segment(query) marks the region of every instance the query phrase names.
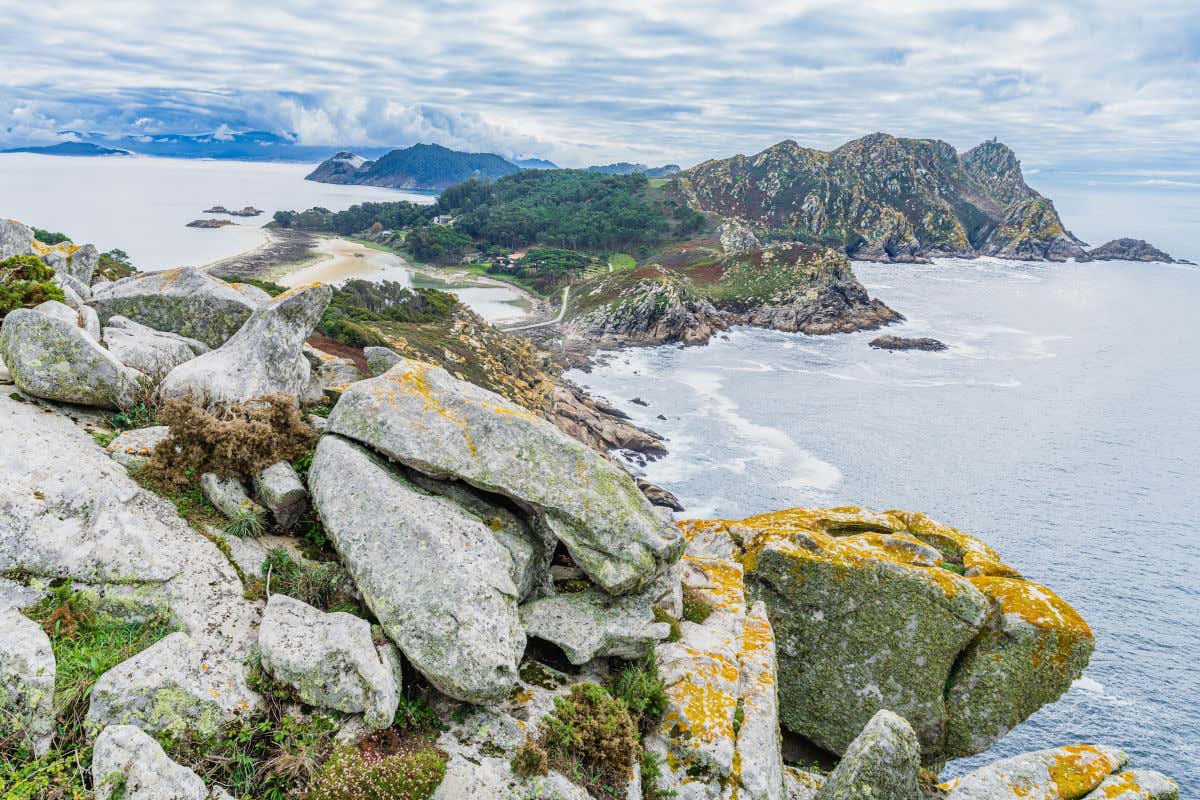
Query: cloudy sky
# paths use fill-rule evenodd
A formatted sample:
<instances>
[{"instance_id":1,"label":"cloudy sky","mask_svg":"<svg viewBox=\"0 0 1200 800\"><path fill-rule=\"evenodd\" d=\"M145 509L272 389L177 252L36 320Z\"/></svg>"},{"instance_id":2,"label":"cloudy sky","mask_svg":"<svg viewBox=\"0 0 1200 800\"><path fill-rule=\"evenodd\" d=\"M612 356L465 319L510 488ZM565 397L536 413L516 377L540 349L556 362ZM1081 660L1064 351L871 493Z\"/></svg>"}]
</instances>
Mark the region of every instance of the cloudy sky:
<instances>
[{"instance_id":1,"label":"cloudy sky","mask_svg":"<svg viewBox=\"0 0 1200 800\"><path fill-rule=\"evenodd\" d=\"M1093 182L1200 189L1200 14L1195 0L1071 3L1024 0L867 2L626 2L367 2L363 0L275 3L114 0L101 4L0 0L0 146L60 141L63 128L114 134L258 129L294 133L306 144L400 146L423 140L514 156L539 155L569 166L625 160L688 165L707 158L759 150L785 137L825 149L873 131L944 139L963 149L995 135L1015 148L1031 175L1082 176Z\"/></svg>"}]
</instances>

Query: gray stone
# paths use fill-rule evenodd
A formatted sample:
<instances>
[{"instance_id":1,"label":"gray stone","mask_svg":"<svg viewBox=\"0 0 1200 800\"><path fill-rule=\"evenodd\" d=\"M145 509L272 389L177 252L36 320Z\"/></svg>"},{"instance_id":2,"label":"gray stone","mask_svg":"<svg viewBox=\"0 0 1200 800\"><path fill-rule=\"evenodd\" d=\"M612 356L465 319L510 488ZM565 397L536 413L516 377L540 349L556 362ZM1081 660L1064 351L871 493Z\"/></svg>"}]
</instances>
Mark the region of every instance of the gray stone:
<instances>
[{"instance_id":1,"label":"gray stone","mask_svg":"<svg viewBox=\"0 0 1200 800\"><path fill-rule=\"evenodd\" d=\"M0 609L0 741L25 744L39 757L49 751L55 727L54 700L56 665L50 641L40 625L25 617L14 608Z\"/></svg>"},{"instance_id":2,"label":"gray stone","mask_svg":"<svg viewBox=\"0 0 1200 800\"><path fill-rule=\"evenodd\" d=\"M32 228L12 219L0 219L0 260L19 255L33 255L33 246L34 236Z\"/></svg>"},{"instance_id":3,"label":"gray stone","mask_svg":"<svg viewBox=\"0 0 1200 800\"><path fill-rule=\"evenodd\" d=\"M511 558L483 521L449 500L419 491L388 464L357 445L326 433L319 442L308 477L313 502L327 532L367 603L386 632L415 667L445 694L474 703L487 703L506 697L517 680L517 665L526 643L517 613L517 591L511 579Z\"/></svg>"},{"instance_id":4,"label":"gray stone","mask_svg":"<svg viewBox=\"0 0 1200 800\"><path fill-rule=\"evenodd\" d=\"M325 394L334 397L340 395L348 385L363 378L354 362L350 359L332 355L309 345L305 345L304 352L313 369L313 373Z\"/></svg>"},{"instance_id":5,"label":"gray stone","mask_svg":"<svg viewBox=\"0 0 1200 800\"><path fill-rule=\"evenodd\" d=\"M887 710L881 710L875 714L847 749L838 765L823 783L816 795L816 800L918 800L922 797L918 784L918 776L921 766L921 749L914 730L903 718Z\"/></svg>"},{"instance_id":6,"label":"gray stone","mask_svg":"<svg viewBox=\"0 0 1200 800\"><path fill-rule=\"evenodd\" d=\"M216 475L215 473L204 473L201 477L201 488L206 498L227 518L233 520L243 519L250 513L264 520L266 512L263 507L250 498L243 483L238 479Z\"/></svg>"},{"instance_id":7,"label":"gray stone","mask_svg":"<svg viewBox=\"0 0 1200 800\"><path fill-rule=\"evenodd\" d=\"M116 409L132 406L140 396L144 375L123 365L75 322L27 309L19 309L7 314L0 330L0 352L17 386L30 395L46 399Z\"/></svg>"},{"instance_id":8,"label":"gray stone","mask_svg":"<svg viewBox=\"0 0 1200 800\"><path fill-rule=\"evenodd\" d=\"M192 731L201 736L210 736L239 715L249 713L262 700L245 686L243 666L225 659L210 659L186 633L178 632L169 635L101 675L91 691L87 722L93 728L114 724L132 724L151 732L166 732L177 735Z\"/></svg>"},{"instance_id":9,"label":"gray stone","mask_svg":"<svg viewBox=\"0 0 1200 800\"><path fill-rule=\"evenodd\" d=\"M84 284L65 271L65 266L60 263L52 280L70 296L72 295L85 302L91 300L92 294L91 288ZM66 260L60 258L60 262Z\"/></svg>"},{"instance_id":10,"label":"gray stone","mask_svg":"<svg viewBox=\"0 0 1200 800\"><path fill-rule=\"evenodd\" d=\"M329 418L327 430L361 442L414 469L436 477L454 477L484 491L506 496L533 510L594 582L610 593L627 593L645 585L682 554L683 540L677 529L657 515L627 473L539 416L491 392L455 378L431 364L404 359L382 376L354 383L343 394Z\"/></svg>"},{"instance_id":11,"label":"gray stone","mask_svg":"<svg viewBox=\"0 0 1200 800\"><path fill-rule=\"evenodd\" d=\"M0 384L7 384L11 385L13 382L12 376L7 367L2 359L0 359Z\"/></svg>"},{"instance_id":12,"label":"gray stone","mask_svg":"<svg viewBox=\"0 0 1200 800\"><path fill-rule=\"evenodd\" d=\"M389 643L376 649L368 621L346 613L326 613L296 599L275 592L270 598L260 626L258 641L264 669L276 679L296 689L301 700L311 705L349 713L363 713L367 730L378 730L392 725L400 694L399 674L393 667L398 663L398 654L385 652L395 648Z\"/></svg>"},{"instance_id":13,"label":"gray stone","mask_svg":"<svg viewBox=\"0 0 1200 800\"><path fill-rule=\"evenodd\" d=\"M327 420L325 417L315 414L308 414L306 418L309 424L317 433L324 433L327 425Z\"/></svg>"},{"instance_id":14,"label":"gray stone","mask_svg":"<svg viewBox=\"0 0 1200 800\"><path fill-rule=\"evenodd\" d=\"M1178 784L1169 777L1155 771L1140 769L1132 769L1110 775L1092 792L1087 795L1083 800L1178 800L1180 794Z\"/></svg>"},{"instance_id":15,"label":"gray stone","mask_svg":"<svg viewBox=\"0 0 1200 800\"><path fill-rule=\"evenodd\" d=\"M441 481L412 471L408 476L409 480L420 488L449 499L482 520L492 531L498 542L508 551L513 563L512 577L522 602L536 595L553 594L553 586L549 578L550 564L556 547L557 541L549 531L535 520L528 522L506 508L467 485L456 481Z\"/></svg>"},{"instance_id":16,"label":"gray stone","mask_svg":"<svg viewBox=\"0 0 1200 800\"><path fill-rule=\"evenodd\" d=\"M137 469L148 461L155 447L170 436L170 428L166 426L152 426L124 431L111 441L105 450L113 460L130 470Z\"/></svg>"},{"instance_id":17,"label":"gray stone","mask_svg":"<svg viewBox=\"0 0 1200 800\"><path fill-rule=\"evenodd\" d=\"M67 273L86 287L90 287L94 273L98 265L100 255L96 247L92 244L85 244L73 252L69 257L65 268Z\"/></svg>"},{"instance_id":18,"label":"gray stone","mask_svg":"<svg viewBox=\"0 0 1200 800\"><path fill-rule=\"evenodd\" d=\"M308 493L303 483L290 463L281 461L266 468L253 479L253 486L258 500L270 510L279 526L285 529L291 529L308 510Z\"/></svg>"},{"instance_id":19,"label":"gray stone","mask_svg":"<svg viewBox=\"0 0 1200 800\"><path fill-rule=\"evenodd\" d=\"M1058 778L1064 774L1072 776L1071 798L1080 798L1092 792L1110 775L1128 764L1128 756L1119 749L1105 746L1079 745L1029 752L1000 760L943 784L942 788L948 792L946 800L1006 800L1013 797L1046 798L1053 800L1069 800L1060 793Z\"/></svg>"},{"instance_id":20,"label":"gray stone","mask_svg":"<svg viewBox=\"0 0 1200 800\"><path fill-rule=\"evenodd\" d=\"M114 282L96 286L92 298L102 322L107 325L113 316L124 316L158 330L176 333L202 341L210 348L217 348L237 332L255 310L269 299L265 292L236 287L194 268L187 267L157 272L140 273Z\"/></svg>"},{"instance_id":21,"label":"gray stone","mask_svg":"<svg viewBox=\"0 0 1200 800\"><path fill-rule=\"evenodd\" d=\"M79 314L76 310L65 304L54 300L48 300L32 308L32 310L41 313L77 327L81 327L80 322Z\"/></svg>"},{"instance_id":22,"label":"gray stone","mask_svg":"<svg viewBox=\"0 0 1200 800\"><path fill-rule=\"evenodd\" d=\"M91 338L100 342L102 335L102 329L100 324L98 315L94 309L86 305L82 305L77 309L80 321L80 325Z\"/></svg>"},{"instance_id":23,"label":"gray stone","mask_svg":"<svg viewBox=\"0 0 1200 800\"><path fill-rule=\"evenodd\" d=\"M379 346L366 346L363 352L373 376L382 375L404 358L390 348Z\"/></svg>"},{"instance_id":24,"label":"gray stone","mask_svg":"<svg viewBox=\"0 0 1200 800\"><path fill-rule=\"evenodd\" d=\"M639 594L613 597L594 588L579 592L561 594L532 601L520 607L521 619L527 635L554 643L560 647L572 664L583 664L598 656L616 657L632 660L644 658L659 640L667 638L672 630L666 622L655 622L650 598Z\"/></svg>"},{"instance_id":25,"label":"gray stone","mask_svg":"<svg viewBox=\"0 0 1200 800\"><path fill-rule=\"evenodd\" d=\"M159 331L119 315L111 318L101 332L105 346L123 363L160 380L175 367L209 350L202 342L172 333Z\"/></svg>"},{"instance_id":26,"label":"gray stone","mask_svg":"<svg viewBox=\"0 0 1200 800\"><path fill-rule=\"evenodd\" d=\"M328 285L313 284L278 295L270 304L257 308L237 333L219 348L178 366L167 375L160 387L161 395L211 404L247 401L278 393L294 396L302 402L313 402L321 398L312 394L312 368L303 354L304 343L319 320L332 295L332 289Z\"/></svg>"},{"instance_id":27,"label":"gray stone","mask_svg":"<svg viewBox=\"0 0 1200 800\"><path fill-rule=\"evenodd\" d=\"M96 800L222 800L230 796L216 786L211 791L194 771L171 760L160 745L140 728L130 725L110 725L103 730L95 741L92 759L92 779Z\"/></svg>"},{"instance_id":28,"label":"gray stone","mask_svg":"<svg viewBox=\"0 0 1200 800\"><path fill-rule=\"evenodd\" d=\"M806 771L790 766L784 766L784 800L814 800L820 788L825 780L825 776L819 773Z\"/></svg>"}]
</instances>

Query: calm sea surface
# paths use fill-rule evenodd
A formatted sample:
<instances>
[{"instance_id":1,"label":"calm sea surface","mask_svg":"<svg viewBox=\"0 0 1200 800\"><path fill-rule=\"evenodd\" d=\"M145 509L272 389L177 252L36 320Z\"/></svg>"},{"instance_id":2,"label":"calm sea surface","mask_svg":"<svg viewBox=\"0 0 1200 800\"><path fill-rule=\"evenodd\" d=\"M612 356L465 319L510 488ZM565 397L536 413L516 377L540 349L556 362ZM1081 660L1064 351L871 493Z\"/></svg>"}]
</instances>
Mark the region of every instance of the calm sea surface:
<instances>
[{"instance_id":1,"label":"calm sea surface","mask_svg":"<svg viewBox=\"0 0 1200 800\"><path fill-rule=\"evenodd\" d=\"M1085 616L1097 636L1096 650L1085 676L1057 704L1044 708L982 756L950 765L949 774L1018 752L1074 742L1102 742L1123 746L1136 763L1176 776L1186 797L1200 797L1200 337L1197 333L1200 267L1117 263L1050 265L979 260L920 265L857 264L854 268L872 293L909 318L891 333L935 336L951 346L947 353L889 353L868 348L873 332L817 338L741 328L703 348L658 348L619 352L607 366L572 376L669 438L670 456L648 466L647 477L677 493L688 509L684 516L738 517L791 506L848 504L917 510L981 536L1026 575L1055 589Z\"/></svg>"}]
</instances>

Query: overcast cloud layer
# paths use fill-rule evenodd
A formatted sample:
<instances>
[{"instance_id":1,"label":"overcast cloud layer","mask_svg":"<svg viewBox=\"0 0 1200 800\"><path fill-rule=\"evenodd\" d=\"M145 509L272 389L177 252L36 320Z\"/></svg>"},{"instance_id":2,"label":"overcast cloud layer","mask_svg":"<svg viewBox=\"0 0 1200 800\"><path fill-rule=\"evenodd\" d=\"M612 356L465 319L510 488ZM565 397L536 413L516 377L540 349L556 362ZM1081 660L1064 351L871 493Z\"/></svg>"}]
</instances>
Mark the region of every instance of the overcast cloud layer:
<instances>
[{"instance_id":1,"label":"overcast cloud layer","mask_svg":"<svg viewBox=\"0 0 1200 800\"><path fill-rule=\"evenodd\" d=\"M1195 1L1128 2L813 2L713 3L610 0L604 3L500 2L373 3L360 0L279 4L232 2L180 3L143 0L65 4L0 0L0 145L55 142L64 128L113 134L257 129L296 133L303 144L400 146L422 141L513 156L539 155L572 166L621 160L691 164L706 158L755 152L785 137L826 149L872 131L945 139L962 150L994 135L1014 147L1030 173L1086 174L1090 180L1200 188L1200 14Z\"/></svg>"}]
</instances>

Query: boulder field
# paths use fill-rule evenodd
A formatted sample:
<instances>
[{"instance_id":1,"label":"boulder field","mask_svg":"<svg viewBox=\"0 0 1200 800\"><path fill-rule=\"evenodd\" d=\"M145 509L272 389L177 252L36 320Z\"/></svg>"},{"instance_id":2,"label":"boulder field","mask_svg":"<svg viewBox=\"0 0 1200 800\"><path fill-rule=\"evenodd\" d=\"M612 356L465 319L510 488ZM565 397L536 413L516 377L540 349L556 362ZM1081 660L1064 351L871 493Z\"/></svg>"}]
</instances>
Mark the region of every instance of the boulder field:
<instances>
[{"instance_id":1,"label":"boulder field","mask_svg":"<svg viewBox=\"0 0 1200 800\"><path fill-rule=\"evenodd\" d=\"M254 776L284 767L294 796L319 785L319 798L351 798L348 788L385 775L410 781L405 798L676 798L680 800L920 800L1178 798L1170 778L1128 766L1124 752L1101 744L1072 744L1004 759L939 786L934 773L948 759L983 752L1040 707L1057 699L1087 665L1095 641L1085 621L1055 592L1019 574L978 538L913 512L798 508L736 520L675 520L613 462L532 412L427 363L372 353L372 378L323 368L304 343L330 299L329 287L313 285L270 299L183 269L93 286L82 261L72 273L98 323L69 303L11 312L0 327L1 378L16 385L0 396L0 721L3 756L28 782L46 774L40 759L68 759L67 777L98 799L257 797L199 746L235 732ZM187 474L183 491L167 491L148 478L148 458L180 432L152 420L117 437L101 435L106 417L81 406L127 411L132 398L152 408L159 397L186 398L208 414L287 401L293 411L322 398L333 405L305 455L232 474ZM92 653L82 701L68 714L54 699L80 687L77 628L124 631L136 643L108 662ZM313 739L302 761L256 755L249 742L291 743L300 723ZM823 755L827 771L785 761L785 735ZM32 247L21 229L0 223L0 253Z\"/></svg>"}]
</instances>

